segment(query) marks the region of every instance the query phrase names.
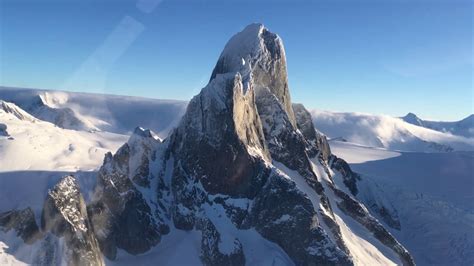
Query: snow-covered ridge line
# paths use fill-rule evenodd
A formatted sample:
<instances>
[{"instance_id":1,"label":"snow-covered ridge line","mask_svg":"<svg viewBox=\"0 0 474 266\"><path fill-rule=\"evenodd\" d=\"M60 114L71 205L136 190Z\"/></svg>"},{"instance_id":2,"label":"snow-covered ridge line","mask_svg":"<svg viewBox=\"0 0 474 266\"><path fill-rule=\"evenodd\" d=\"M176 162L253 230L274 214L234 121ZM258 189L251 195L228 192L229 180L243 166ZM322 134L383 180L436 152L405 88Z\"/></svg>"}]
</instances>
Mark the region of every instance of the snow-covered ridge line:
<instances>
[{"instance_id":1,"label":"snow-covered ridge line","mask_svg":"<svg viewBox=\"0 0 474 266\"><path fill-rule=\"evenodd\" d=\"M431 129L442 132L449 133L455 135L462 136L470 138L474 138L474 113L465 118L461 120L457 121L434 121L424 120L420 118L415 114L411 113L406 114L408 115L400 118L408 123L419 126Z\"/></svg>"},{"instance_id":2,"label":"snow-covered ridge line","mask_svg":"<svg viewBox=\"0 0 474 266\"><path fill-rule=\"evenodd\" d=\"M0 86L0 99L14 103L23 109L40 119L45 120L62 127L84 131L96 130L129 135L138 126L151 129L163 139L174 128L183 114L188 103L184 101L174 100L164 100L130 96L121 96L117 95L46 90L13 88Z\"/></svg>"},{"instance_id":3,"label":"snow-covered ridge line","mask_svg":"<svg viewBox=\"0 0 474 266\"><path fill-rule=\"evenodd\" d=\"M343 140L371 147L385 148L391 150L434 152L448 152L454 150L474 150L474 138L467 138L437 131L408 123L400 119L384 115L376 115L360 113L343 113L315 110L311 110L315 126L329 137Z\"/></svg>"}]
</instances>

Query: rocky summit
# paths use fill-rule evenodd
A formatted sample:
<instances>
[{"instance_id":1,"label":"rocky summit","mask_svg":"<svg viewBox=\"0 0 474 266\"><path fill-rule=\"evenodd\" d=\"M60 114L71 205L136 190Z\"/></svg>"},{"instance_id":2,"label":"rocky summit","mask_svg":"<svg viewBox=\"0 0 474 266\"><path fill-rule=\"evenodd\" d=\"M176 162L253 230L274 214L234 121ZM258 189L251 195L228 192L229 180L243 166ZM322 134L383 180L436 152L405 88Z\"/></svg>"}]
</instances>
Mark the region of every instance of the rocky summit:
<instances>
[{"instance_id":1,"label":"rocky summit","mask_svg":"<svg viewBox=\"0 0 474 266\"><path fill-rule=\"evenodd\" d=\"M37 239L39 233L64 238L71 251L69 263L73 265L95 265L103 263L102 254L111 262L120 260L119 251L137 255L160 249L163 240L181 232L198 232L199 259L203 265L281 264L288 265L348 265L392 262L405 265L415 265L411 255L356 198L358 177L344 160L332 155L326 137L315 129L310 113L300 104L292 104L288 82L285 50L281 38L260 24L251 24L230 39L219 58L207 86L191 100L181 121L168 137L162 140L148 130L137 128L128 141L114 154L107 154L99 171L92 201L86 207L73 178L68 176L49 192L44 209L41 229L36 228L25 210L25 226L14 228L25 240ZM21 213L0 216L0 222L16 219ZM22 230L36 233L25 237Z\"/></svg>"}]
</instances>

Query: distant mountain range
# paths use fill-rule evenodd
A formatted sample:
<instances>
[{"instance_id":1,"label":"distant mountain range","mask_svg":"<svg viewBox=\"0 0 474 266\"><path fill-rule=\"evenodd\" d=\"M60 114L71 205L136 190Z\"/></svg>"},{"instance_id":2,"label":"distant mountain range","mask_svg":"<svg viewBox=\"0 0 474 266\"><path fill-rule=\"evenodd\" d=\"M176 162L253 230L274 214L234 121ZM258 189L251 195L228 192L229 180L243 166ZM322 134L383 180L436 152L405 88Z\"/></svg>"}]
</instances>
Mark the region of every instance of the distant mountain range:
<instances>
[{"instance_id":1,"label":"distant mountain range","mask_svg":"<svg viewBox=\"0 0 474 266\"><path fill-rule=\"evenodd\" d=\"M408 114L400 119L411 124L431 129L442 132L449 133L455 135L462 136L470 138L474 137L474 113L465 118L459 121L450 122L436 121L423 120L416 115L412 113L408 113Z\"/></svg>"},{"instance_id":2,"label":"distant mountain range","mask_svg":"<svg viewBox=\"0 0 474 266\"><path fill-rule=\"evenodd\" d=\"M316 128L329 137L371 147L376 147L394 150L409 151L437 152L462 151L470 151L474 150L474 138L455 135L449 133L433 130L432 129L406 122L402 119L392 117L383 115L376 115L360 113L352 113L348 112L344 113L314 110L311 111ZM462 125L467 125L467 123L459 123Z\"/></svg>"}]
</instances>

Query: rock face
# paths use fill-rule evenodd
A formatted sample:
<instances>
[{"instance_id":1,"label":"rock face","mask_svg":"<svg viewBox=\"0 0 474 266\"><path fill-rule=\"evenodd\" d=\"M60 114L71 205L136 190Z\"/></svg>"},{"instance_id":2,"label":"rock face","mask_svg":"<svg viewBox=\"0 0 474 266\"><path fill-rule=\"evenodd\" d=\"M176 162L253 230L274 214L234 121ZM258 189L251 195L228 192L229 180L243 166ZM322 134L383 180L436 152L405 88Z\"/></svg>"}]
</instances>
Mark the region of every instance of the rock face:
<instances>
[{"instance_id":1,"label":"rock face","mask_svg":"<svg viewBox=\"0 0 474 266\"><path fill-rule=\"evenodd\" d=\"M316 130L312 120L311 114L308 112L302 104L293 104L293 108L297 122L297 126L300 131L308 143L307 152L310 157L318 156L325 161L328 161L331 155L331 151L326 136Z\"/></svg>"},{"instance_id":2,"label":"rock face","mask_svg":"<svg viewBox=\"0 0 474 266\"><path fill-rule=\"evenodd\" d=\"M13 116L17 119L27 121L34 122L36 119L28 113L24 111L13 103L0 100L0 112L3 112L9 114Z\"/></svg>"},{"instance_id":3,"label":"rock face","mask_svg":"<svg viewBox=\"0 0 474 266\"><path fill-rule=\"evenodd\" d=\"M74 177L70 176L66 176L52 189L49 192L43 208L41 219L41 226L43 231L49 232L58 237L64 237L66 247L67 263L70 265L103 265L102 255L99 248L95 235L91 227L87 212L86 205L80 192L79 187Z\"/></svg>"},{"instance_id":4,"label":"rock face","mask_svg":"<svg viewBox=\"0 0 474 266\"><path fill-rule=\"evenodd\" d=\"M3 213L0 213L0 227L2 227L4 231L8 231L12 229L16 231L17 236L19 236L25 243L30 244L34 242L41 237L41 233L36 223L35 219L34 214L31 208L26 208L22 210L14 210Z\"/></svg>"},{"instance_id":5,"label":"rock face","mask_svg":"<svg viewBox=\"0 0 474 266\"><path fill-rule=\"evenodd\" d=\"M133 254L142 253L159 244L162 236L169 233L171 227L181 230L197 230L201 232L201 261L208 265L242 265L251 260L245 252L245 239L242 232L254 231L263 238L276 244L296 265L352 265L355 251L348 248L333 210L335 208L351 217L395 252L406 265L414 264L409 254L364 208L359 207L359 203L333 184L329 165L344 173L348 184L354 183L357 176L342 159L337 160L332 156L325 136L315 130L309 112L301 105L291 103L286 72L286 57L281 39L259 24L252 24L230 39L218 61L208 85L190 101L185 114L178 126L164 142L154 139L152 133L139 129L115 155L108 154L100 171L94 201L89 208L91 220L102 250L107 257L114 259L117 247ZM319 167L325 170L326 179L314 170Z\"/></svg>"},{"instance_id":6,"label":"rock face","mask_svg":"<svg viewBox=\"0 0 474 266\"><path fill-rule=\"evenodd\" d=\"M348 184L354 183L357 176L343 160L332 156L326 137L315 130L309 112L301 105L291 103L286 72L286 59L281 39L259 24L252 24L230 39L219 58L208 85L191 100L182 121L167 139L162 142L153 138L151 133L139 129L115 155L108 154L100 171L94 204L90 204L89 213L102 250L109 258L114 259L117 246L132 254L143 253L155 245L160 246L161 237L169 233L171 227L181 230L197 230L201 232L201 261L208 265L243 265L251 259L245 252L245 239L240 232L252 230L265 239L274 243L297 265L353 265L353 251L347 247L334 212L334 208L351 216L353 210L347 206L358 202L337 188L330 179L325 181L315 170L317 164L329 174L329 165L344 173ZM406 265L414 264L407 251L366 211L356 207L358 215L353 215L354 221L360 223L396 253ZM297 177L291 177L284 172L292 170Z\"/></svg>"},{"instance_id":7,"label":"rock face","mask_svg":"<svg viewBox=\"0 0 474 266\"><path fill-rule=\"evenodd\" d=\"M155 137L151 131L140 128L136 128L130 140L119 149L115 155L108 153L104 160L104 164L98 174L98 178L95 201L88 206L88 211L101 248L105 256L114 260L118 248L122 248L132 254L144 253L159 242L162 235L169 231L169 227L166 222L168 214L166 196L169 192L168 187L162 182L152 164L157 160L157 150L162 141ZM149 191L154 194L158 189L161 194L155 198L146 198L142 192Z\"/></svg>"},{"instance_id":8,"label":"rock face","mask_svg":"<svg viewBox=\"0 0 474 266\"><path fill-rule=\"evenodd\" d=\"M7 125L6 125L2 123L0 123L0 136L9 136L9 134L7 130Z\"/></svg>"},{"instance_id":9,"label":"rock face","mask_svg":"<svg viewBox=\"0 0 474 266\"><path fill-rule=\"evenodd\" d=\"M281 104L283 109L288 115L289 120L293 126L296 126L295 118L293 112L289 93L285 52L281 38L277 35L269 31L261 24L251 24L241 32L233 36L226 45L211 75L211 82L218 74L231 73L240 73L243 77L243 82L246 89L253 87L259 99L260 93L265 93L269 89Z\"/></svg>"}]
</instances>

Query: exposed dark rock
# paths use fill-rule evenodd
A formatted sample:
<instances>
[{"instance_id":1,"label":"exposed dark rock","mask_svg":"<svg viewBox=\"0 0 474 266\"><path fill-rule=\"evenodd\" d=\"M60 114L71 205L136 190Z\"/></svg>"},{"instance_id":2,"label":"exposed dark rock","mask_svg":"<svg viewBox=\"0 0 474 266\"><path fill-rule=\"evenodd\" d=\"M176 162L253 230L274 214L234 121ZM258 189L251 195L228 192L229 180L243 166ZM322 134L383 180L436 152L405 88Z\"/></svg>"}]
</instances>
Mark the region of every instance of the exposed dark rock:
<instances>
[{"instance_id":1,"label":"exposed dark rock","mask_svg":"<svg viewBox=\"0 0 474 266\"><path fill-rule=\"evenodd\" d=\"M243 196L253 199L257 188L261 186L262 182L258 177L261 170L261 164L258 159L251 155L252 149L262 151L262 156L266 157L262 129L255 107L253 92L250 90L243 94L242 83L240 75L218 75L200 94L192 99L180 125L171 138L173 153L175 160L175 170L173 178L173 190L176 197L181 198L181 187L196 181L200 181L206 191L212 194L221 193L233 196ZM180 180L189 177L193 177L194 181ZM244 108L235 108L242 105Z\"/></svg>"},{"instance_id":2,"label":"exposed dark rock","mask_svg":"<svg viewBox=\"0 0 474 266\"><path fill-rule=\"evenodd\" d=\"M202 262L206 265L245 265L245 257L242 245L238 239L234 238L232 243L223 243L220 234L212 223L212 222L206 219L199 222L198 227L202 232L201 247L201 258ZM222 244L233 247L231 251L221 251L219 247Z\"/></svg>"},{"instance_id":3,"label":"exposed dark rock","mask_svg":"<svg viewBox=\"0 0 474 266\"><path fill-rule=\"evenodd\" d=\"M367 230L373 234L375 238L376 238L385 245L392 249L396 253L398 254L404 266L405 265L415 265L415 263L409 252L380 224L376 219L372 217L365 207L354 199L342 191L338 189L333 186L331 186L332 189L337 196L343 200L338 203L339 208L345 213L367 228Z\"/></svg>"},{"instance_id":4,"label":"exposed dark rock","mask_svg":"<svg viewBox=\"0 0 474 266\"><path fill-rule=\"evenodd\" d=\"M7 130L7 125L2 123L0 123L0 136L9 136L9 134Z\"/></svg>"},{"instance_id":5,"label":"exposed dark rock","mask_svg":"<svg viewBox=\"0 0 474 266\"><path fill-rule=\"evenodd\" d=\"M8 231L12 229L16 231L17 236L21 237L24 242L28 244L31 244L42 237L42 233L40 232L36 222L34 214L31 208L26 208L22 210L14 210L2 213L0 213L0 228L4 231Z\"/></svg>"},{"instance_id":6,"label":"exposed dark rock","mask_svg":"<svg viewBox=\"0 0 474 266\"><path fill-rule=\"evenodd\" d=\"M95 236L90 224L84 200L79 190L79 187L74 177L70 176L66 176L48 192L48 195L44 204L41 220L41 226L43 231L50 232L58 237L64 237L66 245L68 249L66 252L68 265L102 265L104 264L100 250Z\"/></svg>"},{"instance_id":7,"label":"exposed dark rock","mask_svg":"<svg viewBox=\"0 0 474 266\"><path fill-rule=\"evenodd\" d=\"M396 212L393 208L387 209L388 206L384 206L384 203L378 202L380 201L372 196L374 195L364 195L363 201L366 206L374 213L383 220L386 224L392 228L399 230L401 229L401 225ZM330 162L331 168L337 171L341 174L342 180L344 184L349 190L353 196L358 196L359 193L357 183L361 178L359 174L353 172L348 163L342 159L334 155L331 155Z\"/></svg>"},{"instance_id":8,"label":"exposed dark rock","mask_svg":"<svg viewBox=\"0 0 474 266\"><path fill-rule=\"evenodd\" d=\"M328 161L331 155L331 151L326 136L316 130L314 125L312 119L311 115L302 104L294 104L292 105L295 115L297 124L297 128L301 131L307 143L307 152L309 157L314 157L318 155L325 161Z\"/></svg>"},{"instance_id":9,"label":"exposed dark rock","mask_svg":"<svg viewBox=\"0 0 474 266\"><path fill-rule=\"evenodd\" d=\"M1 110L6 113L12 115L18 119L24 121L34 122L36 119L28 113L13 103L0 100L0 110Z\"/></svg>"},{"instance_id":10,"label":"exposed dark rock","mask_svg":"<svg viewBox=\"0 0 474 266\"><path fill-rule=\"evenodd\" d=\"M331 155L330 160L330 167L335 170L341 173L343 180L343 182L354 196L356 196L358 192L357 185L357 181L360 180L360 176L356 173L352 171L348 163L342 159L334 155Z\"/></svg>"},{"instance_id":11,"label":"exposed dark rock","mask_svg":"<svg viewBox=\"0 0 474 266\"><path fill-rule=\"evenodd\" d=\"M315 211L309 199L300 191L296 188L295 184L277 174L273 174L269 179L259 195L254 202L251 214L251 218L256 229L262 236L279 245L293 260L298 265L341 265L351 265L352 262L345 253L331 242L328 236L321 228Z\"/></svg>"},{"instance_id":12,"label":"exposed dark rock","mask_svg":"<svg viewBox=\"0 0 474 266\"><path fill-rule=\"evenodd\" d=\"M93 227L104 255L111 259L115 258L117 248L121 248L132 254L144 253L161 241L161 235L169 233L169 227L166 222L168 214L165 208L157 208L159 204L168 204L161 199L146 199L139 188L151 189L154 193L156 188L150 188L150 183L155 180L159 183L159 177L150 172L150 164L162 159L156 157L155 150L162 143L150 133L141 129L136 129L130 140L119 149L115 155L107 154L104 163L99 172L94 202L89 206L88 210ZM161 190L168 190L165 185ZM157 205L151 205L148 200Z\"/></svg>"}]
</instances>

